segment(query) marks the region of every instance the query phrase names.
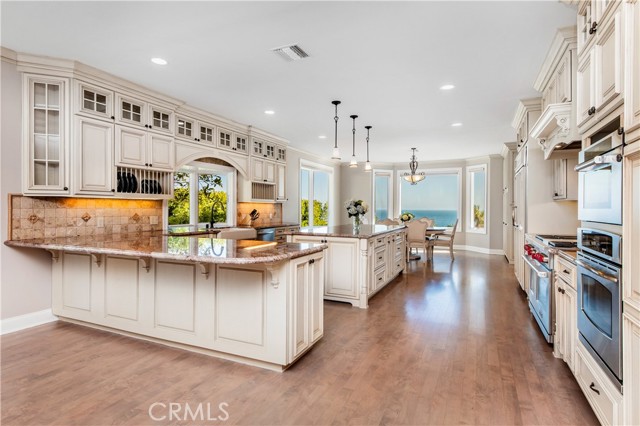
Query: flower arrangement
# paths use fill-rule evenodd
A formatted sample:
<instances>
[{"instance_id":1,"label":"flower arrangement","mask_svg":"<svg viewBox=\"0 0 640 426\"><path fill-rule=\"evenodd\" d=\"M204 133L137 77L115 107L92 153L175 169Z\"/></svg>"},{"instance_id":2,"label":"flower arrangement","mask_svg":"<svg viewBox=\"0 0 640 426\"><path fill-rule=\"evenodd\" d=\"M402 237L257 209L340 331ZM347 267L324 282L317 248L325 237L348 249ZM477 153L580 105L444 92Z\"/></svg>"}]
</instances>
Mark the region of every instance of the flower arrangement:
<instances>
[{"instance_id":1,"label":"flower arrangement","mask_svg":"<svg viewBox=\"0 0 640 426\"><path fill-rule=\"evenodd\" d=\"M355 217L358 219L362 216L368 212L369 207L367 203L362 200L350 200L345 203L345 205L349 217Z\"/></svg>"},{"instance_id":2,"label":"flower arrangement","mask_svg":"<svg viewBox=\"0 0 640 426\"><path fill-rule=\"evenodd\" d=\"M405 212L400 215L400 220L403 222L408 222L414 219L415 215L409 212Z\"/></svg>"}]
</instances>

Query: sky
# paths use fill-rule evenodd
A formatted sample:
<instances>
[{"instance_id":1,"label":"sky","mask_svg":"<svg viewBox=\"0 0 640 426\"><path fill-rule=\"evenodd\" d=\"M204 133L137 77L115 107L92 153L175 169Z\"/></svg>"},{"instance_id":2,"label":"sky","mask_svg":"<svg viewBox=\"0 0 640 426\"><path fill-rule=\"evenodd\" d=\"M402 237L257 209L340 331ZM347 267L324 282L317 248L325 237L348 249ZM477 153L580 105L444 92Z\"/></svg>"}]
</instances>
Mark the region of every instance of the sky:
<instances>
[{"instance_id":1,"label":"sky","mask_svg":"<svg viewBox=\"0 0 640 426\"><path fill-rule=\"evenodd\" d=\"M412 185L401 179L401 210L457 210L458 206L459 191L458 178L456 173L451 175L427 175L425 179L416 185Z\"/></svg>"}]
</instances>

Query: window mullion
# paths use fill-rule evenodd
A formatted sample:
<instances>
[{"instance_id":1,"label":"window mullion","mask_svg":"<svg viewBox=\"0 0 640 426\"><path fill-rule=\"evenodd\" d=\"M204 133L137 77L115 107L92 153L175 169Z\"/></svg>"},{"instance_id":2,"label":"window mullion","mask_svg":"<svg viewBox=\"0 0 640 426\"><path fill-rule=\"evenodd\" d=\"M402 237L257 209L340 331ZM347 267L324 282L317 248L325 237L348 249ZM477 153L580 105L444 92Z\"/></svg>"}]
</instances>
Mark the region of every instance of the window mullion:
<instances>
[{"instance_id":1,"label":"window mullion","mask_svg":"<svg viewBox=\"0 0 640 426\"><path fill-rule=\"evenodd\" d=\"M198 194L198 173L194 172L189 174L190 200L190 224L195 225L199 225L199 217Z\"/></svg>"}]
</instances>

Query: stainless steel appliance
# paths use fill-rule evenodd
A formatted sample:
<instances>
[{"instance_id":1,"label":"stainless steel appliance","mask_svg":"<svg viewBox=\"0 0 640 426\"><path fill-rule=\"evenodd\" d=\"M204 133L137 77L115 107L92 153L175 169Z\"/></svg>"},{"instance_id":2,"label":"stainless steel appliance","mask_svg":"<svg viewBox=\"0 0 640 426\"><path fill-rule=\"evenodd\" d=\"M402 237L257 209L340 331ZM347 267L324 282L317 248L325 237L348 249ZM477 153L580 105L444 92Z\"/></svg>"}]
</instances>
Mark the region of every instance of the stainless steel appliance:
<instances>
[{"instance_id":1,"label":"stainless steel appliance","mask_svg":"<svg viewBox=\"0 0 640 426\"><path fill-rule=\"evenodd\" d=\"M604 231L582 228L578 229L578 245L581 251L577 255L578 315L578 323L579 337L587 349L614 383L621 389L622 383L622 339L621 335L622 323L621 279L622 275L621 258L621 239L619 235Z\"/></svg>"},{"instance_id":2,"label":"stainless steel appliance","mask_svg":"<svg viewBox=\"0 0 640 426\"><path fill-rule=\"evenodd\" d=\"M578 215L580 220L622 225L622 152L623 142L622 137L615 131L579 153L580 164L575 168L579 172Z\"/></svg>"},{"instance_id":3,"label":"stainless steel appliance","mask_svg":"<svg viewBox=\"0 0 640 426\"><path fill-rule=\"evenodd\" d=\"M269 241L275 241L275 228L260 228L262 229L257 229L257 238L258 240Z\"/></svg>"},{"instance_id":4,"label":"stainless steel appliance","mask_svg":"<svg viewBox=\"0 0 640 426\"><path fill-rule=\"evenodd\" d=\"M554 248L572 249L576 247L576 237L568 235L528 235L526 239L524 260L529 267L529 291L528 296L530 309L548 343L553 343L553 326L555 318L553 284L553 266Z\"/></svg>"}]
</instances>

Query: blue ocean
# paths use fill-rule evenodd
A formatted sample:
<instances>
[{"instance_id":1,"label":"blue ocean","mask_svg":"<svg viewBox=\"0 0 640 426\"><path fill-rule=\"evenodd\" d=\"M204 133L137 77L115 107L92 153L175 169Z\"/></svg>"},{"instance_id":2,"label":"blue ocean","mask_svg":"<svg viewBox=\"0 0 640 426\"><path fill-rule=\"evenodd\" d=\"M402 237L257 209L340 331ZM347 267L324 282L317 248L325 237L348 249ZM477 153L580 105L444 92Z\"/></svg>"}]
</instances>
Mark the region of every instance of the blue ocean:
<instances>
[{"instance_id":1,"label":"blue ocean","mask_svg":"<svg viewBox=\"0 0 640 426\"><path fill-rule=\"evenodd\" d=\"M456 220L458 214L456 210L410 210L403 210L402 213L409 212L413 214L417 218L426 217L430 219L434 220L434 226L453 226ZM376 210L376 218L384 218L388 217L386 210Z\"/></svg>"}]
</instances>

